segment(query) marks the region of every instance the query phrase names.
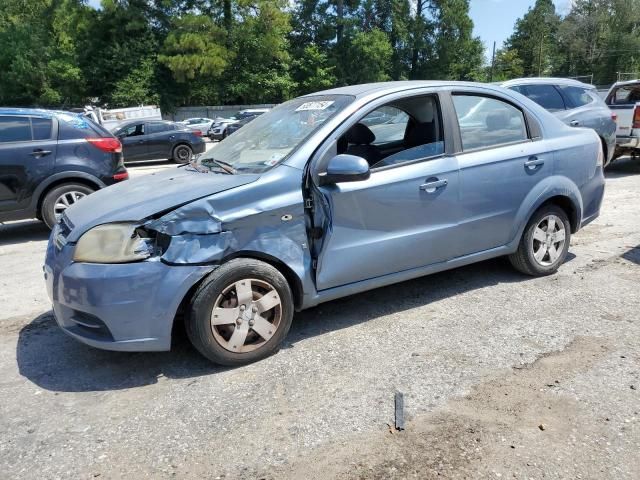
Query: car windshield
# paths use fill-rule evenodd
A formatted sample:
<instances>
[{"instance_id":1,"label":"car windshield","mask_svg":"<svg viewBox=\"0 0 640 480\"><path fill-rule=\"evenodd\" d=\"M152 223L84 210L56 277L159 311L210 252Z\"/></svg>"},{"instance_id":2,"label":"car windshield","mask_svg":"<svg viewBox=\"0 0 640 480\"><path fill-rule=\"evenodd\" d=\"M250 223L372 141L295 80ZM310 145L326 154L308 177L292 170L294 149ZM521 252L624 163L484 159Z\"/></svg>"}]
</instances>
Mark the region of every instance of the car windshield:
<instances>
[{"instance_id":1,"label":"car windshield","mask_svg":"<svg viewBox=\"0 0 640 480\"><path fill-rule=\"evenodd\" d=\"M284 103L266 113L258 116L198 158L196 165L203 168L219 170L221 162L237 173L260 173L269 169L283 161L288 156L325 122L353 101L355 97L344 95L321 95L298 98Z\"/></svg>"}]
</instances>

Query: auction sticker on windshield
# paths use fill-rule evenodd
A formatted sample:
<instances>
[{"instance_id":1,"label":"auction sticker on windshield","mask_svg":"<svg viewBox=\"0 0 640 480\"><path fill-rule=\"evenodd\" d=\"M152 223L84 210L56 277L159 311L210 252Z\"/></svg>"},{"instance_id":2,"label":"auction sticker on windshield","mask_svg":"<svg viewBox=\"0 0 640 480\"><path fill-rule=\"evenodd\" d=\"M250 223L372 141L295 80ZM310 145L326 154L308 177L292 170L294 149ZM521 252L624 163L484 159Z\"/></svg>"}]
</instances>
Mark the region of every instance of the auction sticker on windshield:
<instances>
[{"instance_id":1,"label":"auction sticker on windshield","mask_svg":"<svg viewBox=\"0 0 640 480\"><path fill-rule=\"evenodd\" d=\"M333 101L316 101L312 102L306 102L301 105L297 107L295 111L322 110L327 108L335 102Z\"/></svg>"}]
</instances>

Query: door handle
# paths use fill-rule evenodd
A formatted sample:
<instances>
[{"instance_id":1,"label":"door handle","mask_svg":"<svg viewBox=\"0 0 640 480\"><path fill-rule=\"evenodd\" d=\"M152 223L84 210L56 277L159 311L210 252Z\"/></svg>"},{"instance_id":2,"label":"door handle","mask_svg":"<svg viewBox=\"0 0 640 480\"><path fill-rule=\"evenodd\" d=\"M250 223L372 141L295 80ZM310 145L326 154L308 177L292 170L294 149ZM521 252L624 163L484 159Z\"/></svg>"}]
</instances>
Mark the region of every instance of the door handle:
<instances>
[{"instance_id":1,"label":"door handle","mask_svg":"<svg viewBox=\"0 0 640 480\"><path fill-rule=\"evenodd\" d=\"M433 193L437 191L438 189L446 187L448 185L448 181L445 179L441 180L431 181L420 185L420 189L421 191L425 191L427 193Z\"/></svg>"},{"instance_id":2,"label":"door handle","mask_svg":"<svg viewBox=\"0 0 640 480\"><path fill-rule=\"evenodd\" d=\"M531 156L525 163L524 165L530 170L534 170L539 166L543 165L545 160L539 159L535 156Z\"/></svg>"},{"instance_id":3,"label":"door handle","mask_svg":"<svg viewBox=\"0 0 640 480\"><path fill-rule=\"evenodd\" d=\"M29 155L39 158L50 154L53 152L41 149L34 149Z\"/></svg>"},{"instance_id":4,"label":"door handle","mask_svg":"<svg viewBox=\"0 0 640 480\"><path fill-rule=\"evenodd\" d=\"M576 120L572 120L570 123L570 126L575 127L580 125L580 121Z\"/></svg>"}]
</instances>

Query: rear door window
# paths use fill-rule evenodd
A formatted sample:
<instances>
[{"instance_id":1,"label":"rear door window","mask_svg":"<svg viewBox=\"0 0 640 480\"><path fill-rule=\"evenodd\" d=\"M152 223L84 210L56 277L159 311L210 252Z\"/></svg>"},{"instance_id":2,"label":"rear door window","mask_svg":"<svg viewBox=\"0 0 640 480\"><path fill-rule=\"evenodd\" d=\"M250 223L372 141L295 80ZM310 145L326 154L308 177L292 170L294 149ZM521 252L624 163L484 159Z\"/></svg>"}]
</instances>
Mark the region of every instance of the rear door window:
<instances>
[{"instance_id":1,"label":"rear door window","mask_svg":"<svg viewBox=\"0 0 640 480\"><path fill-rule=\"evenodd\" d=\"M0 116L0 142L5 143L10 142L32 141L31 125L29 117L9 116Z\"/></svg>"},{"instance_id":2,"label":"rear door window","mask_svg":"<svg viewBox=\"0 0 640 480\"><path fill-rule=\"evenodd\" d=\"M528 140L526 125L523 112L509 103L490 97L462 94L453 94L453 100L460 129L464 151L485 148L520 142Z\"/></svg>"},{"instance_id":3,"label":"rear door window","mask_svg":"<svg viewBox=\"0 0 640 480\"><path fill-rule=\"evenodd\" d=\"M558 90L552 85L526 85L521 87L520 92L544 108L552 112L566 109L564 101Z\"/></svg>"},{"instance_id":4,"label":"rear door window","mask_svg":"<svg viewBox=\"0 0 640 480\"><path fill-rule=\"evenodd\" d=\"M568 101L571 108L576 108L584 106L594 102L595 99L591 96L588 90L584 88L572 86L559 86L558 88L561 90L565 97Z\"/></svg>"},{"instance_id":5,"label":"rear door window","mask_svg":"<svg viewBox=\"0 0 640 480\"><path fill-rule=\"evenodd\" d=\"M161 123L157 122L159 123L151 123L147 124L146 134L151 134L164 132L169 131L174 129L174 127L170 124Z\"/></svg>"},{"instance_id":6,"label":"rear door window","mask_svg":"<svg viewBox=\"0 0 640 480\"><path fill-rule=\"evenodd\" d=\"M34 140L47 140L51 138L52 134L52 120L48 118L43 118L31 117L33 137Z\"/></svg>"}]
</instances>

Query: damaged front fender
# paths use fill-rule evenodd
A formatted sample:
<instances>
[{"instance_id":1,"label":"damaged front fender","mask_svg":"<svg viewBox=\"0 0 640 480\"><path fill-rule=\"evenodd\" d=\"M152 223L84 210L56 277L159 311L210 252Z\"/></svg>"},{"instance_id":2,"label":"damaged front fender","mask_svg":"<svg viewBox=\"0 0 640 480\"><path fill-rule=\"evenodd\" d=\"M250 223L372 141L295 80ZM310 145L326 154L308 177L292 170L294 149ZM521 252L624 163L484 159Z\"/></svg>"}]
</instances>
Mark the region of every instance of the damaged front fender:
<instances>
[{"instance_id":1,"label":"damaged front fender","mask_svg":"<svg viewBox=\"0 0 640 480\"><path fill-rule=\"evenodd\" d=\"M190 265L219 264L231 258L246 256L275 261L286 268L285 276L295 275L296 287L306 296L315 297L315 287L312 278L312 259L309 246L308 231L308 219L304 207L302 192L302 172L287 166L281 166L265 174L259 181L192 202L146 224L145 228L169 236L171 240L162 254L162 262L175 265Z\"/></svg>"}]
</instances>

